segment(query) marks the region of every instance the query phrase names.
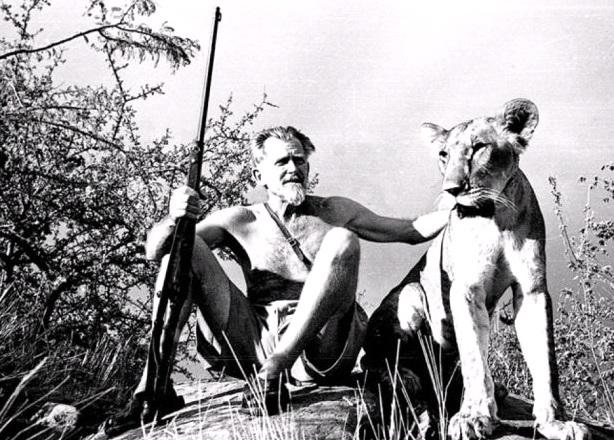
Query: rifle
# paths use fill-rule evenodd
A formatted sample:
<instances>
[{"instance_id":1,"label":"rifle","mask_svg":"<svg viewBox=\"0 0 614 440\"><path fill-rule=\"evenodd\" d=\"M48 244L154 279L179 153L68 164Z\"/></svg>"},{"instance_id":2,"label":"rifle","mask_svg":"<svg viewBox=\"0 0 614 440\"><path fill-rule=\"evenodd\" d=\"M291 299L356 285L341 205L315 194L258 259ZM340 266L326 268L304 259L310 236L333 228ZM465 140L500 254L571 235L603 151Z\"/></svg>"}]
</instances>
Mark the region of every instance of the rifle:
<instances>
[{"instance_id":1,"label":"rifle","mask_svg":"<svg viewBox=\"0 0 614 440\"><path fill-rule=\"evenodd\" d=\"M149 416L161 418L164 414L156 414L161 407L164 399L169 393L170 376L175 355L176 346L174 339L181 310L186 298L189 287L191 262L195 233L195 221L185 217L181 217L177 221L174 231L168 264L162 289L156 293L159 297L158 307L153 325L149 354L155 365L155 373L153 385L153 399L149 403L149 408L144 409L144 418L146 411ZM199 191L202 166L207 115L218 25L221 20L220 8L216 7L207 70L203 91L203 104L201 110L198 135L191 153L187 185L194 190Z\"/></svg>"}]
</instances>

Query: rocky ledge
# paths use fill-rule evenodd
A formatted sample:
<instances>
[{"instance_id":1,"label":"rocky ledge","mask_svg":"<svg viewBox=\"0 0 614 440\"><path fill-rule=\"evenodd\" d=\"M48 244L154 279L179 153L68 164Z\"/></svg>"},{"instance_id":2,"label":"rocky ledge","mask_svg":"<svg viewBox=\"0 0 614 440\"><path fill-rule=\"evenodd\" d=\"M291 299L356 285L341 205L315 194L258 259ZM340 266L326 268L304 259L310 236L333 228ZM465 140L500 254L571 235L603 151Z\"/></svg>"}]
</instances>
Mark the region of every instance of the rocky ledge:
<instances>
[{"instance_id":1,"label":"rocky ledge","mask_svg":"<svg viewBox=\"0 0 614 440\"><path fill-rule=\"evenodd\" d=\"M241 398L244 381L227 381L177 385L177 392L185 397L186 407L165 419L163 423L156 426L145 426L128 432L116 438L120 440L164 439L235 440L253 439L304 440L339 440L362 439L376 421L379 410L379 404L373 395L358 388L345 386L292 388L292 407L290 411L270 417L261 417L241 408ZM499 440L527 440L541 438L534 430L531 418L531 401L509 394L499 406L499 412L502 422L492 438ZM580 420L589 426L594 440L614 440L614 427L585 420ZM97 435L89 438L101 440L106 437Z\"/></svg>"}]
</instances>

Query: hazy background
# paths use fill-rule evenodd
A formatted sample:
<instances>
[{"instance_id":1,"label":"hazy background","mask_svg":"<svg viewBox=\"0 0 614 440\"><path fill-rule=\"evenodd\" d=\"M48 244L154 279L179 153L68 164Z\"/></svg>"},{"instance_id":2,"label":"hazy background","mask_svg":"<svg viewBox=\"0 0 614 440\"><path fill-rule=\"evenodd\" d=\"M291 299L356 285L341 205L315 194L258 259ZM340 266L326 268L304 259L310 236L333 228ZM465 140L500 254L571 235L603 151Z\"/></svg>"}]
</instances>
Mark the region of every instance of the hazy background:
<instances>
[{"instance_id":1,"label":"hazy background","mask_svg":"<svg viewBox=\"0 0 614 440\"><path fill-rule=\"evenodd\" d=\"M144 137L154 137L170 126L178 142L195 138L206 56L215 5L222 7L212 91L211 109L233 94L235 111L242 113L260 100L264 91L278 107L269 109L256 123L255 130L273 125L293 125L306 133L317 146L311 168L320 175L319 195L345 195L384 215L410 217L432 210L441 183L434 154L418 139L419 124L428 121L448 127L472 117L494 114L505 101L521 96L533 100L540 109L540 123L521 165L533 185L547 220L549 281L553 293L570 284L547 178L556 175L564 195L572 230L579 225L586 192L576 181L579 175L592 175L604 161L614 159L609 142L613 137L614 8L606 1L495 2L491 1L304 1L158 1L157 23L168 22L179 33L199 40L204 49L192 65L173 75L164 67L153 68L151 64L135 65L132 73L135 84L145 77L151 82L164 81L166 94L146 101L139 107ZM403 277L424 250L424 246L364 244L359 290L366 290L366 301L374 306ZM70 81L96 82L109 80L100 76L102 61L83 49L82 41L71 43L71 60L63 74ZM75 8L72 0L56 1L52 14L45 15L46 33L40 36L42 41L79 30L80 8Z\"/></svg>"}]
</instances>

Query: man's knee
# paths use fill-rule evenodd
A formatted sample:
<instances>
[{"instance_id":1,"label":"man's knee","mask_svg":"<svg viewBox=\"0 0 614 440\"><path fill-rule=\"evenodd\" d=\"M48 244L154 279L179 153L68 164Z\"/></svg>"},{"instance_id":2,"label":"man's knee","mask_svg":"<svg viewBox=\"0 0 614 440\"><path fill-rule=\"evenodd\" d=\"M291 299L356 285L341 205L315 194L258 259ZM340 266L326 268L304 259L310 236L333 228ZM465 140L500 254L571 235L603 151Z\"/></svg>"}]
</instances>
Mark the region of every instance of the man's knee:
<instances>
[{"instance_id":1,"label":"man's knee","mask_svg":"<svg viewBox=\"0 0 614 440\"><path fill-rule=\"evenodd\" d=\"M190 291L197 303L206 297L211 297L213 300L222 304L222 310L227 310L229 302L230 291L232 283L224 271L216 257L209 247L201 238L197 236L194 241L191 265L191 274L192 280L190 284ZM163 285L170 257L169 255L165 255L161 260L160 270L156 284L156 292L160 291Z\"/></svg>"},{"instance_id":2,"label":"man's knee","mask_svg":"<svg viewBox=\"0 0 614 440\"><path fill-rule=\"evenodd\" d=\"M222 270L216 257L206 243L201 238L197 236L194 242L192 257L192 271L195 276L200 279L203 276L212 276L219 275Z\"/></svg>"},{"instance_id":3,"label":"man's knee","mask_svg":"<svg viewBox=\"0 0 614 440\"><path fill-rule=\"evenodd\" d=\"M196 276L197 279L206 274L209 276L213 273L220 271L219 264L214 254L200 237L196 237L194 241L191 264L192 274ZM161 291L170 258L170 254L167 254L162 257L160 264L160 268L156 284L156 292Z\"/></svg>"},{"instance_id":4,"label":"man's knee","mask_svg":"<svg viewBox=\"0 0 614 440\"><path fill-rule=\"evenodd\" d=\"M322 248L332 253L335 257L344 259L353 259L358 260L360 253L360 245L358 237L352 232L342 227L336 227L327 232L322 243Z\"/></svg>"}]
</instances>

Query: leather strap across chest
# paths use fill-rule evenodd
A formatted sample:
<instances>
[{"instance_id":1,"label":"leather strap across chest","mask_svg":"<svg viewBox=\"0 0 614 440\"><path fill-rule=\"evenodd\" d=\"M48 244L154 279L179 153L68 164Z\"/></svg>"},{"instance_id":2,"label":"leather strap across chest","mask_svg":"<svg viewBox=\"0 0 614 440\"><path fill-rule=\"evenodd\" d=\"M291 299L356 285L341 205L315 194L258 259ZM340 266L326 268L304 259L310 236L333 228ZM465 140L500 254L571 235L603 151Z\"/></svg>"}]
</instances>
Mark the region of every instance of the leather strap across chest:
<instances>
[{"instance_id":1,"label":"leather strap across chest","mask_svg":"<svg viewBox=\"0 0 614 440\"><path fill-rule=\"evenodd\" d=\"M287 241L290 245L295 253L308 269L310 270L312 266L312 262L307 257L301 249L299 241L294 237L292 235L285 226L266 201L264 204L265 208L280 230L284 236Z\"/></svg>"}]
</instances>

